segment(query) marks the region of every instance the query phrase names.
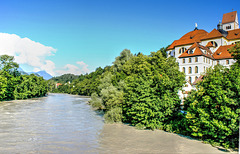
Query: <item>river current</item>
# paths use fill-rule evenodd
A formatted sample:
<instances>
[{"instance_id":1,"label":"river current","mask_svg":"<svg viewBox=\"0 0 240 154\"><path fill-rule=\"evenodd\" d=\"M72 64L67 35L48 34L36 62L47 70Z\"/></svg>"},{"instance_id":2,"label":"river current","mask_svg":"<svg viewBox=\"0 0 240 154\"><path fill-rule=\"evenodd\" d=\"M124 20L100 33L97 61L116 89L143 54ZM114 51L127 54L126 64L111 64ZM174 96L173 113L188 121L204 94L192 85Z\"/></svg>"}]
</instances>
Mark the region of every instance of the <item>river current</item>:
<instances>
[{"instance_id":1,"label":"river current","mask_svg":"<svg viewBox=\"0 0 240 154\"><path fill-rule=\"evenodd\" d=\"M88 99L77 96L62 94L51 94L47 97L27 100L4 102L0 103L0 153L67 153L90 152L96 152L99 146L98 139L99 134L103 126L103 118L95 113L87 103Z\"/></svg>"},{"instance_id":2,"label":"river current","mask_svg":"<svg viewBox=\"0 0 240 154\"><path fill-rule=\"evenodd\" d=\"M46 97L38 98L35 99L0 102L0 153L41 153L45 154L52 153L222 153L222 151L207 144L204 144L199 141L194 140L174 134L161 131L139 130L129 126L121 124L104 124L103 117L96 112L94 112L88 104L89 98L64 94L50 94Z\"/></svg>"}]
</instances>

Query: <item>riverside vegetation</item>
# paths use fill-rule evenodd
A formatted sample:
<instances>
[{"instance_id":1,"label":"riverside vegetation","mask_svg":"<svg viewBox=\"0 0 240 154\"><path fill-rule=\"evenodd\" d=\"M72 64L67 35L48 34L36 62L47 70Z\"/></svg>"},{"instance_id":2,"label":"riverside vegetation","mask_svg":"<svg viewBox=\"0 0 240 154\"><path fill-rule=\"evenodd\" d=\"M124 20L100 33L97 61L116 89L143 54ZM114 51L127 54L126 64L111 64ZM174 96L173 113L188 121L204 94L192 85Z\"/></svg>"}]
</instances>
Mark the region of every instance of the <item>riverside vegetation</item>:
<instances>
[{"instance_id":1,"label":"riverside vegetation","mask_svg":"<svg viewBox=\"0 0 240 154\"><path fill-rule=\"evenodd\" d=\"M115 60L112 66L107 66L104 68L98 68L93 72L89 74L79 76L69 84L64 84L57 89L53 89L53 91L74 94L91 96L90 104L96 109L104 111L105 122L121 122L128 123L140 129L159 129L189 136L200 139L213 145L219 145L228 148L238 149L239 133L238 129L239 125L240 103L240 43L229 50L237 61L230 69L224 67L220 65L211 68L206 72L202 81L197 83L196 88L198 90L193 90L186 99L184 103L184 110L187 114L181 113L180 100L177 93L185 84L185 77L184 73L180 72L178 64L173 57L166 58L166 48L163 48L156 52L153 52L149 55L144 55L141 53L134 55L127 49L123 50Z\"/></svg>"},{"instance_id":2,"label":"riverside vegetation","mask_svg":"<svg viewBox=\"0 0 240 154\"><path fill-rule=\"evenodd\" d=\"M10 100L19 99L25 99L29 98L45 96L48 90L48 86L47 81L46 81L41 77L35 76L34 74L28 75L20 75L22 74L16 70L19 66L18 64L14 62L14 56L3 55L1 56L0 57L0 101Z\"/></svg>"}]
</instances>

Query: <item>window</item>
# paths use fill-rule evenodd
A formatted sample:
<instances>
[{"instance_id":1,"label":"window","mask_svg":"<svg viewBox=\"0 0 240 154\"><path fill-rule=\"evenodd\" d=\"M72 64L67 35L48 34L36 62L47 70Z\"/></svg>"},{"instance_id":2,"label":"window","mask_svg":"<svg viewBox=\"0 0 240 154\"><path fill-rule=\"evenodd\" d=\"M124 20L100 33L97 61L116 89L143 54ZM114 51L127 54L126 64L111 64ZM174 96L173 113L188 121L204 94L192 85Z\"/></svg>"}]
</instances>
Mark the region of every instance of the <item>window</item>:
<instances>
[{"instance_id":1,"label":"window","mask_svg":"<svg viewBox=\"0 0 240 154\"><path fill-rule=\"evenodd\" d=\"M195 57L195 62L198 62L198 57Z\"/></svg>"},{"instance_id":2,"label":"window","mask_svg":"<svg viewBox=\"0 0 240 154\"><path fill-rule=\"evenodd\" d=\"M179 54L184 53L186 50L187 49L183 47L179 49Z\"/></svg>"},{"instance_id":3,"label":"window","mask_svg":"<svg viewBox=\"0 0 240 154\"><path fill-rule=\"evenodd\" d=\"M189 58L189 63L191 63L191 58Z\"/></svg>"},{"instance_id":4,"label":"window","mask_svg":"<svg viewBox=\"0 0 240 154\"><path fill-rule=\"evenodd\" d=\"M204 65L204 73L206 69Z\"/></svg>"},{"instance_id":5,"label":"window","mask_svg":"<svg viewBox=\"0 0 240 154\"><path fill-rule=\"evenodd\" d=\"M193 54L194 53L192 49L191 48L188 52L188 54Z\"/></svg>"},{"instance_id":6,"label":"window","mask_svg":"<svg viewBox=\"0 0 240 154\"><path fill-rule=\"evenodd\" d=\"M196 77L195 75L195 82L198 78L197 75Z\"/></svg>"},{"instance_id":7,"label":"window","mask_svg":"<svg viewBox=\"0 0 240 154\"><path fill-rule=\"evenodd\" d=\"M203 57L203 60L205 64L205 57Z\"/></svg>"},{"instance_id":8,"label":"window","mask_svg":"<svg viewBox=\"0 0 240 154\"><path fill-rule=\"evenodd\" d=\"M226 64L228 65L229 64L229 60L226 60Z\"/></svg>"},{"instance_id":9,"label":"window","mask_svg":"<svg viewBox=\"0 0 240 154\"><path fill-rule=\"evenodd\" d=\"M192 83L191 77L189 77L189 82Z\"/></svg>"},{"instance_id":10,"label":"window","mask_svg":"<svg viewBox=\"0 0 240 154\"><path fill-rule=\"evenodd\" d=\"M185 63L185 59L183 59L183 63Z\"/></svg>"},{"instance_id":11,"label":"window","mask_svg":"<svg viewBox=\"0 0 240 154\"><path fill-rule=\"evenodd\" d=\"M218 45L215 41L211 41L212 44L214 48L218 47Z\"/></svg>"},{"instance_id":12,"label":"window","mask_svg":"<svg viewBox=\"0 0 240 154\"><path fill-rule=\"evenodd\" d=\"M230 25L226 26L227 31L229 29L231 29L231 25Z\"/></svg>"},{"instance_id":13,"label":"window","mask_svg":"<svg viewBox=\"0 0 240 154\"><path fill-rule=\"evenodd\" d=\"M189 67L189 71L188 71L190 75L192 73L192 69L193 68Z\"/></svg>"},{"instance_id":14,"label":"window","mask_svg":"<svg viewBox=\"0 0 240 154\"><path fill-rule=\"evenodd\" d=\"M183 67L182 70L182 72L186 73L185 72L185 67Z\"/></svg>"},{"instance_id":15,"label":"window","mask_svg":"<svg viewBox=\"0 0 240 154\"><path fill-rule=\"evenodd\" d=\"M217 60L217 64L219 64L219 60Z\"/></svg>"},{"instance_id":16,"label":"window","mask_svg":"<svg viewBox=\"0 0 240 154\"><path fill-rule=\"evenodd\" d=\"M198 73L198 66L195 66L195 73Z\"/></svg>"}]
</instances>

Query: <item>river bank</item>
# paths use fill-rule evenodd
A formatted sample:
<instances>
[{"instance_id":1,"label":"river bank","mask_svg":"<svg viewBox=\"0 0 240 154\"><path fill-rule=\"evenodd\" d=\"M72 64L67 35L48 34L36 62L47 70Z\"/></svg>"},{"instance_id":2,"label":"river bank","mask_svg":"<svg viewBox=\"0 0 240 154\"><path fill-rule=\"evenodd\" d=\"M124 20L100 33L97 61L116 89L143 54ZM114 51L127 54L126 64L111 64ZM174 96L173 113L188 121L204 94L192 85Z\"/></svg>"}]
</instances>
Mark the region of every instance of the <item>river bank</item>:
<instances>
[{"instance_id":1,"label":"river bank","mask_svg":"<svg viewBox=\"0 0 240 154\"><path fill-rule=\"evenodd\" d=\"M178 135L179 134L169 133L164 131L158 130L153 131L149 130L138 130L133 127L127 125L121 124L104 124L103 130L100 135L100 144L102 149L102 153L165 153L180 153L184 154L189 153L187 154L194 153L215 153L213 154L222 153L226 153L224 149L213 147L209 144L205 144L200 141ZM231 154L236 154L239 152L231 152Z\"/></svg>"}]
</instances>

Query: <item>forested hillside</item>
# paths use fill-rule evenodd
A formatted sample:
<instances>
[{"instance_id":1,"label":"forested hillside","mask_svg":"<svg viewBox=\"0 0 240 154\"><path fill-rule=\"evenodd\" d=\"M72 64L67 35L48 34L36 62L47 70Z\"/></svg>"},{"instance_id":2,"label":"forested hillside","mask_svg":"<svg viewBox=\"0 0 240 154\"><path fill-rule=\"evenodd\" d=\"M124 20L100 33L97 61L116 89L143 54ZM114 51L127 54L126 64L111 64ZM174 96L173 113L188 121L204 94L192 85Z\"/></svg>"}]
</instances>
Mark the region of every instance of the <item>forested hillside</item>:
<instances>
[{"instance_id":1,"label":"forested hillside","mask_svg":"<svg viewBox=\"0 0 240 154\"><path fill-rule=\"evenodd\" d=\"M71 82L79 77L77 76L79 75L69 74L63 74L63 75L51 78L50 80L52 80L59 83L64 83Z\"/></svg>"}]
</instances>

